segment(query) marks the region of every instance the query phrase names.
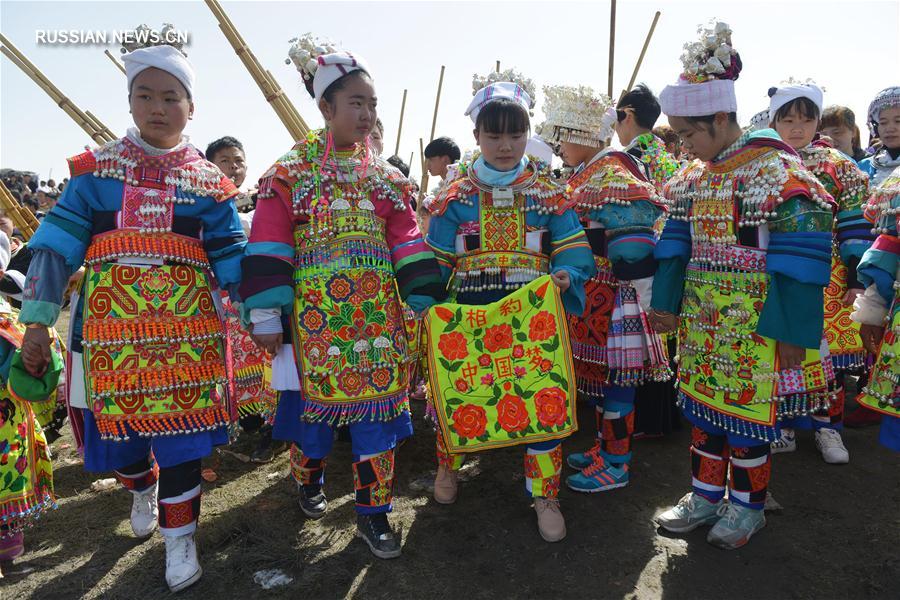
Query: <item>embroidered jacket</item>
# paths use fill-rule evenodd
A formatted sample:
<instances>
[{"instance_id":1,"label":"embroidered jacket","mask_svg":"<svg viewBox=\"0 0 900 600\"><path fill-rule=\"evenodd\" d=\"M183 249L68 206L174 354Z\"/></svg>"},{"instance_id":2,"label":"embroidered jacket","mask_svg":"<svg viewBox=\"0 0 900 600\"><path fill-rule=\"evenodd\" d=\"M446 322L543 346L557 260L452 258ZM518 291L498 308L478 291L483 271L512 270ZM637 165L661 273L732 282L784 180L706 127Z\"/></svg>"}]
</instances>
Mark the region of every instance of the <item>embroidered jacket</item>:
<instances>
[{"instance_id":1,"label":"embroidered jacket","mask_svg":"<svg viewBox=\"0 0 900 600\"><path fill-rule=\"evenodd\" d=\"M471 167L478 159L459 162L429 206L432 215L426 240L438 259L443 280L458 302L472 304L493 302L543 274L566 270L572 283L563 295L563 302L568 313L579 314L584 311L584 282L596 272L590 246L564 189L551 180L548 165L532 159L508 188L495 188L479 181ZM503 190L502 198L496 194Z\"/></svg>"},{"instance_id":2,"label":"embroidered jacket","mask_svg":"<svg viewBox=\"0 0 900 600\"><path fill-rule=\"evenodd\" d=\"M411 205L413 187L401 173L379 158L371 158L363 148L331 152L324 132L315 131L280 159L260 180L258 201L243 266L242 298L255 326L273 321L279 330L282 315L289 319L300 376L276 357L272 372L278 389L302 389L305 405L303 420L337 425L361 421L390 421L408 410L408 350L400 298L421 310L445 297L435 257L421 239Z\"/></svg>"}]
</instances>

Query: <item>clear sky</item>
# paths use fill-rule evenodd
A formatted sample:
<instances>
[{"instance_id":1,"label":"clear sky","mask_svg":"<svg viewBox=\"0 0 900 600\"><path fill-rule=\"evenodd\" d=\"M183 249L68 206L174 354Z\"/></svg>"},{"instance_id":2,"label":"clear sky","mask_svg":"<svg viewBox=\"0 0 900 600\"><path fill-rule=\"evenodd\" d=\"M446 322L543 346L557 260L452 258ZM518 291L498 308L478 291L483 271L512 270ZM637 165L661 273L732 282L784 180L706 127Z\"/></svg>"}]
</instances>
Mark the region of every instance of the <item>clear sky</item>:
<instances>
[{"instance_id":1,"label":"clear sky","mask_svg":"<svg viewBox=\"0 0 900 600\"><path fill-rule=\"evenodd\" d=\"M301 85L298 73L285 63L290 38L311 31L365 57L371 65L379 98L379 113L386 126L386 155L394 151L403 88L409 89L399 155L407 162L414 151L413 177L419 174L418 138L429 136L440 67L447 66L435 134L454 136L464 149L472 146L471 122L462 115L471 98L471 75L493 69L496 59L534 79L538 84L584 84L605 91L607 84L610 0L591 2L518 2L221 2L262 65L272 72L310 126L321 126L321 117ZM900 82L900 1L731 1L701 2L620 0L617 9L614 88L617 94L627 83L655 11L663 12L638 78L657 92L678 77L682 44L695 39L696 25L716 16L732 25L734 44L745 64L737 87L740 122L767 106L766 90L786 78L813 79L826 88L825 102L852 107L862 128L868 103L877 91ZM221 135L232 135L244 142L249 162L248 183L253 181L293 143L219 29L211 12L202 0L174 2L49 2L0 0L0 29L36 66L83 110L89 110L120 136L130 126L124 77L102 53L107 46L37 45L36 30L122 30L145 23L158 30L165 21L192 34L188 54L197 71L196 113L186 132L200 149ZM5 57L0 57L0 167L36 170L45 179L50 171L58 181L67 171L64 160L92 142L52 101ZM543 118L537 109L534 124Z\"/></svg>"}]
</instances>

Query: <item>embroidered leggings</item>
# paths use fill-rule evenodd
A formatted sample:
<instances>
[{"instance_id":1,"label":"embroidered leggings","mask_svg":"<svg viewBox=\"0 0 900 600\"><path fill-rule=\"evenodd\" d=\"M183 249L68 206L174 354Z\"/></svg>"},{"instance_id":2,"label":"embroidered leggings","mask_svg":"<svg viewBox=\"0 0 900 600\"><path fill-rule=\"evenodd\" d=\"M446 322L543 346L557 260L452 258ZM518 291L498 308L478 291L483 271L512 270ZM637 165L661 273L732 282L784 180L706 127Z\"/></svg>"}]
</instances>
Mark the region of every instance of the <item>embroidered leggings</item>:
<instances>
[{"instance_id":1,"label":"embroidered leggings","mask_svg":"<svg viewBox=\"0 0 900 600\"><path fill-rule=\"evenodd\" d=\"M201 460L197 459L184 462L171 467L161 468L148 457L133 464L115 471L115 477L126 489L138 493L146 490L154 484L159 483L158 500L160 530L163 535L176 536L193 533L196 529L200 511L201 491Z\"/></svg>"},{"instance_id":2,"label":"embroidered leggings","mask_svg":"<svg viewBox=\"0 0 900 600\"><path fill-rule=\"evenodd\" d=\"M392 511L392 493L394 477L394 448L383 452L372 454L354 455L353 472L356 501L355 507L358 514L371 514L386 513ZM292 476L299 485L316 489L323 485L325 468L327 457L319 458L312 458L303 454L302 450L296 444L292 444L290 454Z\"/></svg>"},{"instance_id":3,"label":"embroidered leggings","mask_svg":"<svg viewBox=\"0 0 900 600\"><path fill-rule=\"evenodd\" d=\"M562 464L562 448L559 440L527 445L524 459L525 487L527 495L535 497L557 498L559 489ZM439 431L436 436L436 452L438 464L452 470L460 470L464 461L465 454L451 454L447 449L442 436Z\"/></svg>"},{"instance_id":4,"label":"embroidered leggings","mask_svg":"<svg viewBox=\"0 0 900 600\"><path fill-rule=\"evenodd\" d=\"M727 435L710 432L695 426L692 430L692 491L713 503L719 502L725 495L726 479L729 486L729 498L732 503L759 510L764 508L767 489L771 473L770 447L768 443L742 447L729 446Z\"/></svg>"}]
</instances>

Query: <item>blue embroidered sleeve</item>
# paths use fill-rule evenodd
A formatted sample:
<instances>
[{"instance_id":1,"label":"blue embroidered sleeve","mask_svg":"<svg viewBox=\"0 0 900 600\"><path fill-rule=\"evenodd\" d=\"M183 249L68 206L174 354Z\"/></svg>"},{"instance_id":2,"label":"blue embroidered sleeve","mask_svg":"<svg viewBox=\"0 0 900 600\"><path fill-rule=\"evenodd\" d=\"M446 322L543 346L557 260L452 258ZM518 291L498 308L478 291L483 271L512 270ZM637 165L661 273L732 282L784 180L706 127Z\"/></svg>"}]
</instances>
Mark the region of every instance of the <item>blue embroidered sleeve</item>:
<instances>
[{"instance_id":1,"label":"blue embroidered sleeve","mask_svg":"<svg viewBox=\"0 0 900 600\"><path fill-rule=\"evenodd\" d=\"M455 216L455 207L450 205L443 215L433 215L430 220L428 231L425 241L435 255L440 271L442 284L446 287L449 282L456 264L455 242L459 224Z\"/></svg>"},{"instance_id":2,"label":"blue embroidered sleeve","mask_svg":"<svg viewBox=\"0 0 900 600\"><path fill-rule=\"evenodd\" d=\"M228 290L230 295L241 281L241 262L247 241L234 202L229 200L222 202L208 201L209 205L200 215L203 225L203 244L219 285ZM232 296L232 300L239 301L239 299Z\"/></svg>"},{"instance_id":3,"label":"blue embroidered sleeve","mask_svg":"<svg viewBox=\"0 0 900 600\"><path fill-rule=\"evenodd\" d=\"M45 249L39 249L34 252L26 277L26 283L23 290L23 302L19 317L20 322L28 324L36 322L50 327L57 321L68 281L72 273L62 255L53 250Z\"/></svg>"},{"instance_id":4,"label":"blue embroidered sleeve","mask_svg":"<svg viewBox=\"0 0 900 600\"><path fill-rule=\"evenodd\" d=\"M568 313L580 315L584 312L585 296L584 285L596 272L596 266L591 248L580 222L575 212L570 209L559 215L551 215L548 224L552 242L551 263L551 274L563 269L570 274L570 286L562 295L563 305Z\"/></svg>"},{"instance_id":5,"label":"blue embroidered sleeve","mask_svg":"<svg viewBox=\"0 0 900 600\"><path fill-rule=\"evenodd\" d=\"M873 246L866 251L857 269L857 275L860 282L866 287L875 284L879 295L883 297L889 306L894 297L893 285L896 274L900 265L900 255L877 248Z\"/></svg>"},{"instance_id":6,"label":"blue embroidered sleeve","mask_svg":"<svg viewBox=\"0 0 900 600\"><path fill-rule=\"evenodd\" d=\"M85 174L70 179L60 199L42 221L40 226L29 242L29 247L34 250L52 250L64 258L71 274L81 267L92 235L93 203L97 197L96 182L92 174Z\"/></svg>"},{"instance_id":7,"label":"blue embroidered sleeve","mask_svg":"<svg viewBox=\"0 0 900 600\"><path fill-rule=\"evenodd\" d=\"M620 262L635 263L653 254L656 243L653 226L663 210L647 200L638 200L625 204L608 204L590 214L591 219L602 223L608 232L608 257L614 263Z\"/></svg>"},{"instance_id":8,"label":"blue embroidered sleeve","mask_svg":"<svg viewBox=\"0 0 900 600\"><path fill-rule=\"evenodd\" d=\"M766 258L766 270L771 276L766 300L760 315L757 330L760 334L784 342L808 348L818 348L821 342L824 319L824 288L828 285L831 273L832 215L804 196L795 196L778 207L769 222L770 237Z\"/></svg>"}]
</instances>

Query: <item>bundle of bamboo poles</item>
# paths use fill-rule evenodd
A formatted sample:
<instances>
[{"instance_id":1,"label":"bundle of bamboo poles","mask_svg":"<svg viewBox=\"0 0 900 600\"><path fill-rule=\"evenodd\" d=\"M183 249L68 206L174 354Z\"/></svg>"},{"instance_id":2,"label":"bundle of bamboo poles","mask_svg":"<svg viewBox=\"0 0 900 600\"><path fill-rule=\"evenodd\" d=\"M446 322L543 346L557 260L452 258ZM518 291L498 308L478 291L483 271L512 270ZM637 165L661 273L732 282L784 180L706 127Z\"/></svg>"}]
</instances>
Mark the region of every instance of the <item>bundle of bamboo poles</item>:
<instances>
[{"instance_id":1,"label":"bundle of bamboo poles","mask_svg":"<svg viewBox=\"0 0 900 600\"><path fill-rule=\"evenodd\" d=\"M204 0L219 23L219 27L262 92L266 99L296 142L306 138L309 128L270 72L262 67L217 0Z\"/></svg>"},{"instance_id":2,"label":"bundle of bamboo poles","mask_svg":"<svg viewBox=\"0 0 900 600\"><path fill-rule=\"evenodd\" d=\"M94 115L89 111L83 111L67 97L32 63L4 36L0 33L0 51L25 73L30 78L71 118L99 145L117 139L116 135Z\"/></svg>"},{"instance_id":3,"label":"bundle of bamboo poles","mask_svg":"<svg viewBox=\"0 0 900 600\"><path fill-rule=\"evenodd\" d=\"M21 205L12 195L9 189L0 180L0 208L12 221L15 227L20 231L27 241L35 232L39 225L38 221L32 212L27 208Z\"/></svg>"}]
</instances>

